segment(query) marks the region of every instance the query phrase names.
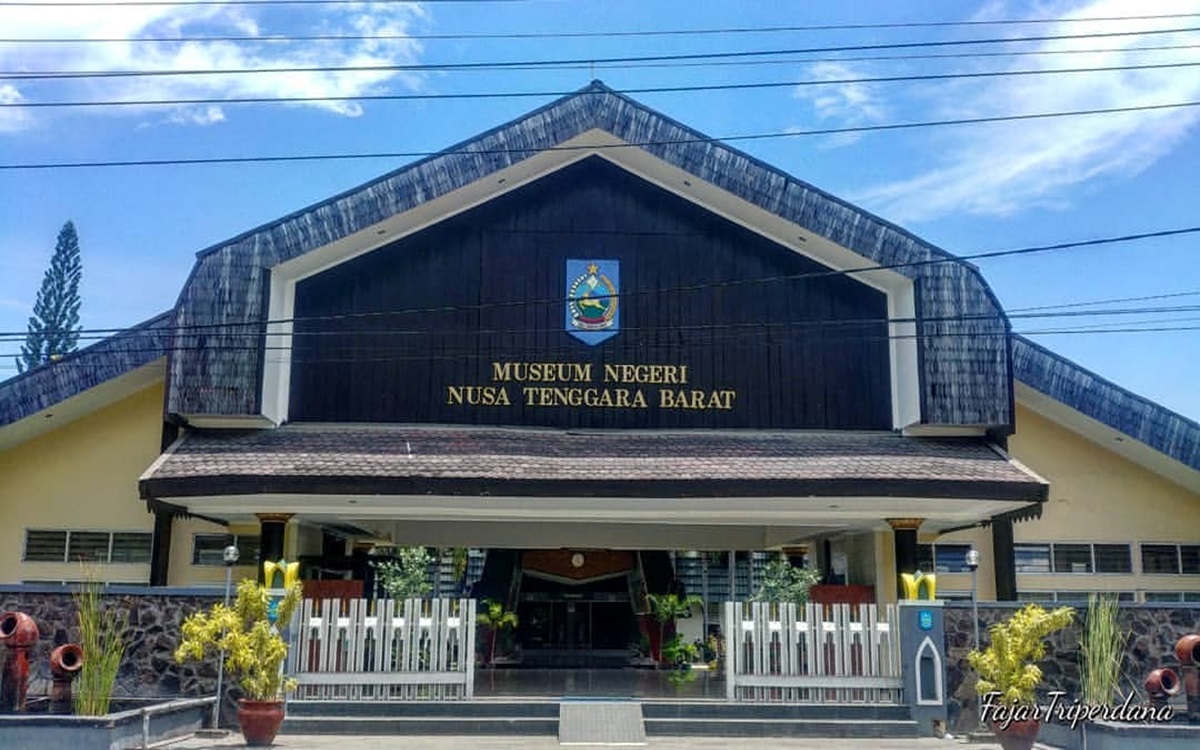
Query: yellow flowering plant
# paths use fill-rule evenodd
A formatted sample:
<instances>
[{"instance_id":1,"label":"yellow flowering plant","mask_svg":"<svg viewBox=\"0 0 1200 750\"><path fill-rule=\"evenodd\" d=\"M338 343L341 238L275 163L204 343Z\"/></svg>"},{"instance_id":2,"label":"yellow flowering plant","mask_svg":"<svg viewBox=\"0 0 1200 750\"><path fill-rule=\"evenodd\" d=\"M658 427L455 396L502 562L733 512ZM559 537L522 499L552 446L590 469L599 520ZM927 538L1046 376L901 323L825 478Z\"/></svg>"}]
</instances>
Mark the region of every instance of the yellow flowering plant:
<instances>
[{"instance_id":1,"label":"yellow flowering plant","mask_svg":"<svg viewBox=\"0 0 1200 750\"><path fill-rule=\"evenodd\" d=\"M296 686L295 681L284 677L282 669L288 650L287 644L268 617L271 604L267 589L249 578L238 584L236 599L232 607L217 603L209 611L191 614L182 625L183 639L174 654L176 661L201 660L209 653L224 651L226 671L240 684L248 699L266 701L277 700ZM276 622L285 627L302 597L302 586L296 582L288 590L278 605Z\"/></svg>"},{"instance_id":2,"label":"yellow flowering plant","mask_svg":"<svg viewBox=\"0 0 1200 750\"><path fill-rule=\"evenodd\" d=\"M1006 620L988 628L991 644L982 651L971 651L968 657L969 665L978 673L977 692L981 697L993 693L1000 693L999 703L1007 705L1034 705L1036 698L1036 689L1044 676L1037 662L1044 658L1046 649L1045 638L1071 624L1074 618L1074 609L1064 606L1049 612L1035 604L1030 604L1015 613Z\"/></svg>"}]
</instances>

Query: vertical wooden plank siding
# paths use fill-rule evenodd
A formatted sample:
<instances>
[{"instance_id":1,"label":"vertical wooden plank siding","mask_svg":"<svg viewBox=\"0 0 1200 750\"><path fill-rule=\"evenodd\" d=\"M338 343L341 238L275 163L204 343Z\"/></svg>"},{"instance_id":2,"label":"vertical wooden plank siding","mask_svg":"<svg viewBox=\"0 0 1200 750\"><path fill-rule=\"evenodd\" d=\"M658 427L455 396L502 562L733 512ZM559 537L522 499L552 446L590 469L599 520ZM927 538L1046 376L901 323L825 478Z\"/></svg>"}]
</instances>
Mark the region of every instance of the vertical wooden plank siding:
<instances>
[{"instance_id":1,"label":"vertical wooden plank siding","mask_svg":"<svg viewBox=\"0 0 1200 750\"><path fill-rule=\"evenodd\" d=\"M758 602L724 603L724 626L728 639L726 651L726 699L734 701L798 703L899 703L902 685L897 605L808 604L804 605Z\"/></svg>"},{"instance_id":2,"label":"vertical wooden plank siding","mask_svg":"<svg viewBox=\"0 0 1200 750\"><path fill-rule=\"evenodd\" d=\"M404 600L303 600L290 629L290 652L286 670L300 682L295 698L306 700L459 700L473 697L476 612L475 601L467 599Z\"/></svg>"}]
</instances>

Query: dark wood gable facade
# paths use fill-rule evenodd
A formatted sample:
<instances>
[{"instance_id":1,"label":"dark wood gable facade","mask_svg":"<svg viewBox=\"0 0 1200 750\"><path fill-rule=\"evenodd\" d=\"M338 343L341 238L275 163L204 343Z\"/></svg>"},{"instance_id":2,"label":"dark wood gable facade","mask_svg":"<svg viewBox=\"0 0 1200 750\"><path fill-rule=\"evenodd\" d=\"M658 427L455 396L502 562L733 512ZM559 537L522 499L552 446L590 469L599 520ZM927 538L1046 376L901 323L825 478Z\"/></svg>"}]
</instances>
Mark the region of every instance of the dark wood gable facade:
<instances>
[{"instance_id":1,"label":"dark wood gable facade","mask_svg":"<svg viewBox=\"0 0 1200 750\"><path fill-rule=\"evenodd\" d=\"M829 272L827 268L594 156L381 248L297 283L289 412L292 422L421 422L599 428L717 428L892 429L886 296L852 277ZM565 332L568 260L619 261L619 332L597 345L586 344Z\"/></svg>"}]
</instances>

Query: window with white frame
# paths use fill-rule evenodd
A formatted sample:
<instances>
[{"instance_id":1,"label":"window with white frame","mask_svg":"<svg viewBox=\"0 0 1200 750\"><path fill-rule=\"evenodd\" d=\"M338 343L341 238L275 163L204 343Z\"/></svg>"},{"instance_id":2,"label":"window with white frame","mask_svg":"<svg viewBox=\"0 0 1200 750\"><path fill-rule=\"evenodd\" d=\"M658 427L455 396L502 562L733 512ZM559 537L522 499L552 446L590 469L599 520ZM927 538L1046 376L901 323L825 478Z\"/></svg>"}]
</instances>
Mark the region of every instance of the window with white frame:
<instances>
[{"instance_id":1,"label":"window with white frame","mask_svg":"<svg viewBox=\"0 0 1200 750\"><path fill-rule=\"evenodd\" d=\"M966 555L972 546L968 544L955 544L940 543L918 545L917 554L917 566L921 571L944 573L970 572L970 568L966 564Z\"/></svg>"},{"instance_id":2,"label":"window with white frame","mask_svg":"<svg viewBox=\"0 0 1200 750\"><path fill-rule=\"evenodd\" d=\"M195 534L193 540L193 549L192 564L196 566L224 566L224 548L230 545L235 545L239 552L239 565L256 565L259 555L260 537L251 535L209 534Z\"/></svg>"},{"instance_id":3,"label":"window with white frame","mask_svg":"<svg viewBox=\"0 0 1200 750\"><path fill-rule=\"evenodd\" d=\"M1179 574L1196 575L1200 574L1200 545L1178 544L1148 544L1144 543L1140 545L1141 550L1142 570L1144 574Z\"/></svg>"},{"instance_id":4,"label":"window with white frame","mask_svg":"<svg viewBox=\"0 0 1200 750\"><path fill-rule=\"evenodd\" d=\"M1014 545L1015 568L1017 573L1132 573L1131 545L1118 543L1074 543L1023 543Z\"/></svg>"},{"instance_id":5,"label":"window with white frame","mask_svg":"<svg viewBox=\"0 0 1200 750\"><path fill-rule=\"evenodd\" d=\"M149 532L27 529L25 535L25 547L22 560L26 562L84 562L107 563L148 563L151 558L154 537Z\"/></svg>"}]
</instances>

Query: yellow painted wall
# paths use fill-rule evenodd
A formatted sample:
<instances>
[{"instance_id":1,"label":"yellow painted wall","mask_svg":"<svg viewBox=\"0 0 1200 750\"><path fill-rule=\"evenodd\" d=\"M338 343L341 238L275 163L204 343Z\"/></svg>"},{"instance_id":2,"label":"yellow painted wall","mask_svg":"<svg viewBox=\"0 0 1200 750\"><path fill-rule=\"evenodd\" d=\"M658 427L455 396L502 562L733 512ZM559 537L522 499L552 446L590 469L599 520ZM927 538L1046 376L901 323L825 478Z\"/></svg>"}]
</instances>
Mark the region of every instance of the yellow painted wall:
<instances>
[{"instance_id":1,"label":"yellow painted wall","mask_svg":"<svg viewBox=\"0 0 1200 750\"><path fill-rule=\"evenodd\" d=\"M78 563L22 562L26 529L153 532L154 518L138 495L137 479L159 456L162 422L163 386L162 382L0 454L0 583L15 583L27 580L80 580L85 573ZM241 533L258 536L257 523L226 527L197 519L177 519L173 526L168 585L223 584L226 575L223 566L192 566L193 536L198 533ZM98 578L112 582L145 583L149 581L149 563L89 564ZM256 576L255 561L234 567L234 580Z\"/></svg>"},{"instance_id":2,"label":"yellow painted wall","mask_svg":"<svg viewBox=\"0 0 1200 750\"><path fill-rule=\"evenodd\" d=\"M193 543L195 534L244 534L250 536L258 536L259 530L256 524L236 524L226 527L199 519L176 519L173 525L171 550L168 574L168 584L173 586L194 585L224 584L226 573L224 566L193 566ZM243 578L255 578L257 574L257 560L241 560L234 566L232 578L234 585Z\"/></svg>"},{"instance_id":3,"label":"yellow painted wall","mask_svg":"<svg viewBox=\"0 0 1200 750\"><path fill-rule=\"evenodd\" d=\"M22 563L25 529L152 532L154 519L137 493L137 478L159 455L163 393L161 382L115 403L0 454L0 581L10 584L24 580L80 580L83 574L78 563ZM108 581L147 582L149 577L149 564L95 564L96 575Z\"/></svg>"},{"instance_id":4,"label":"yellow painted wall","mask_svg":"<svg viewBox=\"0 0 1200 750\"><path fill-rule=\"evenodd\" d=\"M1019 591L1200 591L1200 575L1141 575L1140 542L1200 544L1200 495L1171 482L1018 403L1016 435L1009 439L1010 454L1051 482L1050 495L1040 520L1013 524L1016 543L1074 542L1131 543L1134 575L1106 574L1062 574L1038 575L1017 573ZM942 536L936 541L946 543L972 543L981 551L980 599L994 598L990 530L974 530ZM969 589L969 574L943 575L938 588Z\"/></svg>"}]
</instances>

